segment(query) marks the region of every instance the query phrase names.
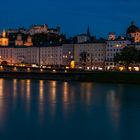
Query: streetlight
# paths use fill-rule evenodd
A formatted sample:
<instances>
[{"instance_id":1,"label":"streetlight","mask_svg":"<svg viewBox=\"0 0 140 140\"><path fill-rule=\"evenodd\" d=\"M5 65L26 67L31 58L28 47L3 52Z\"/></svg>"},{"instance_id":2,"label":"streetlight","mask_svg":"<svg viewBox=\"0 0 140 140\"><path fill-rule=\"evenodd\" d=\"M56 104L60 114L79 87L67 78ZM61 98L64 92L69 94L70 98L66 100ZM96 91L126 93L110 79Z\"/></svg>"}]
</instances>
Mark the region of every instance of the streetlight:
<instances>
[{"instance_id":1,"label":"streetlight","mask_svg":"<svg viewBox=\"0 0 140 140\"><path fill-rule=\"evenodd\" d=\"M92 64L93 60L93 54L91 52L91 59L90 57L91 63L91 71L92 69L93 62Z\"/></svg>"}]
</instances>

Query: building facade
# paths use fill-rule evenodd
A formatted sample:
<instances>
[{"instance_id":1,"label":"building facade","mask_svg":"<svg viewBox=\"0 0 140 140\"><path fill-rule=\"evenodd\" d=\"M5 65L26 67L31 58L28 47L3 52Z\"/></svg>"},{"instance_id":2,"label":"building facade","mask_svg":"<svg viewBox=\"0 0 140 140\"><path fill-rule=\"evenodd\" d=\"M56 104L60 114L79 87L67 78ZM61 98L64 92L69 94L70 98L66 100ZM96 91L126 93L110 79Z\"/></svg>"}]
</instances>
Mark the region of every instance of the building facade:
<instances>
[{"instance_id":1,"label":"building facade","mask_svg":"<svg viewBox=\"0 0 140 140\"><path fill-rule=\"evenodd\" d=\"M114 60L114 56L118 53L120 53L122 49L126 47L128 45L132 43L128 40L123 40L118 39L114 40L108 40L107 43L106 49L105 64L105 69L108 69L106 70L114 68L115 64Z\"/></svg>"},{"instance_id":2,"label":"building facade","mask_svg":"<svg viewBox=\"0 0 140 140\"><path fill-rule=\"evenodd\" d=\"M61 60L63 59L62 54L62 46L50 47L28 47L22 46L24 47L18 46L16 47L0 47L0 62L2 63L4 61L8 62L8 64L19 64L23 63L28 64L47 65L62 65L63 61Z\"/></svg>"},{"instance_id":3,"label":"building facade","mask_svg":"<svg viewBox=\"0 0 140 140\"><path fill-rule=\"evenodd\" d=\"M62 56L63 58L62 57L63 63L63 65L66 66L70 66L71 61L75 60L74 59L74 44L63 44L62 48L63 52Z\"/></svg>"},{"instance_id":4,"label":"building facade","mask_svg":"<svg viewBox=\"0 0 140 140\"><path fill-rule=\"evenodd\" d=\"M62 50L62 46L55 46L51 47L42 47L38 48L38 52L41 52L37 54L41 55L39 56L40 58L40 65L52 65L57 66L62 65L62 53L63 55Z\"/></svg>"},{"instance_id":5,"label":"building facade","mask_svg":"<svg viewBox=\"0 0 140 140\"><path fill-rule=\"evenodd\" d=\"M8 46L9 44L9 40L7 36L6 35L5 29L4 31L3 29L2 35L0 37L0 46Z\"/></svg>"},{"instance_id":6,"label":"building facade","mask_svg":"<svg viewBox=\"0 0 140 140\"><path fill-rule=\"evenodd\" d=\"M131 39L132 42L136 43L140 43L140 31L139 27L136 26L134 22L131 22L131 24L128 28L126 32L127 37Z\"/></svg>"},{"instance_id":7,"label":"building facade","mask_svg":"<svg viewBox=\"0 0 140 140\"><path fill-rule=\"evenodd\" d=\"M75 44L74 47L74 59L76 68L78 68L90 70L98 70L96 69L100 70L104 69L105 53L106 44L104 43L89 43L84 44Z\"/></svg>"}]
</instances>

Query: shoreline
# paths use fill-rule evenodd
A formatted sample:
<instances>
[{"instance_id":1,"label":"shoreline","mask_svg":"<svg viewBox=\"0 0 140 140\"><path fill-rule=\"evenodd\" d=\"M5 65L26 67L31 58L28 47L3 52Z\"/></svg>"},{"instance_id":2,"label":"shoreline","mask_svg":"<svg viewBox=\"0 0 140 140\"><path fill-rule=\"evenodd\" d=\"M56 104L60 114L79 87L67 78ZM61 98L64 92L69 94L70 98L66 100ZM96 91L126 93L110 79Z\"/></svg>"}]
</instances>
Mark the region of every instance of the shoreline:
<instances>
[{"instance_id":1,"label":"shoreline","mask_svg":"<svg viewBox=\"0 0 140 140\"><path fill-rule=\"evenodd\" d=\"M140 73L138 72L124 72L106 71L95 71L87 72L89 71L83 72L84 71L79 72L75 71L67 72L16 72L0 71L0 78L4 78L19 79L27 79L44 80L48 80L65 81L71 81L88 82L106 83L115 83L132 84L140 84Z\"/></svg>"}]
</instances>

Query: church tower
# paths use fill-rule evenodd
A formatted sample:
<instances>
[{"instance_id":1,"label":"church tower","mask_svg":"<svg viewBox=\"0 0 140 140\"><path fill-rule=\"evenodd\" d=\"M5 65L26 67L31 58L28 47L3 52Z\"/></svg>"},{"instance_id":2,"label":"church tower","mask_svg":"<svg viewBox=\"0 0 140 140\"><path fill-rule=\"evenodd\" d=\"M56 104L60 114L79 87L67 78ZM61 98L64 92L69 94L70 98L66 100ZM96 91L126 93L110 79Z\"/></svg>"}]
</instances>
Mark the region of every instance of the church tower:
<instances>
[{"instance_id":1,"label":"church tower","mask_svg":"<svg viewBox=\"0 0 140 140\"><path fill-rule=\"evenodd\" d=\"M9 44L9 40L6 36L6 31L4 29L0 38L0 46L8 46Z\"/></svg>"},{"instance_id":2,"label":"church tower","mask_svg":"<svg viewBox=\"0 0 140 140\"><path fill-rule=\"evenodd\" d=\"M91 37L89 25L88 24L87 32L87 36L90 38Z\"/></svg>"},{"instance_id":3,"label":"church tower","mask_svg":"<svg viewBox=\"0 0 140 140\"><path fill-rule=\"evenodd\" d=\"M6 32L7 31L3 30L2 35L3 38L6 38Z\"/></svg>"}]
</instances>

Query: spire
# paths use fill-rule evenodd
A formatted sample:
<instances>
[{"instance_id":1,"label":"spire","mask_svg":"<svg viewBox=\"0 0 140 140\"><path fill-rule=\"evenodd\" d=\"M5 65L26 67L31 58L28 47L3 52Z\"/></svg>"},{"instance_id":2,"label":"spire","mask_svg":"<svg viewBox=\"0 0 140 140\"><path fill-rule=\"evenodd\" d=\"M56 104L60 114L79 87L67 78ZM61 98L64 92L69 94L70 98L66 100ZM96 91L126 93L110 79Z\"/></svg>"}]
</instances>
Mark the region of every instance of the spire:
<instances>
[{"instance_id":1,"label":"spire","mask_svg":"<svg viewBox=\"0 0 140 140\"><path fill-rule=\"evenodd\" d=\"M131 25L135 25L135 22L133 21L132 20Z\"/></svg>"},{"instance_id":2,"label":"spire","mask_svg":"<svg viewBox=\"0 0 140 140\"><path fill-rule=\"evenodd\" d=\"M6 36L6 32L3 28L2 37L5 38Z\"/></svg>"},{"instance_id":3,"label":"spire","mask_svg":"<svg viewBox=\"0 0 140 140\"><path fill-rule=\"evenodd\" d=\"M87 36L90 37L91 36L90 33L90 29L88 24L87 32Z\"/></svg>"}]
</instances>

